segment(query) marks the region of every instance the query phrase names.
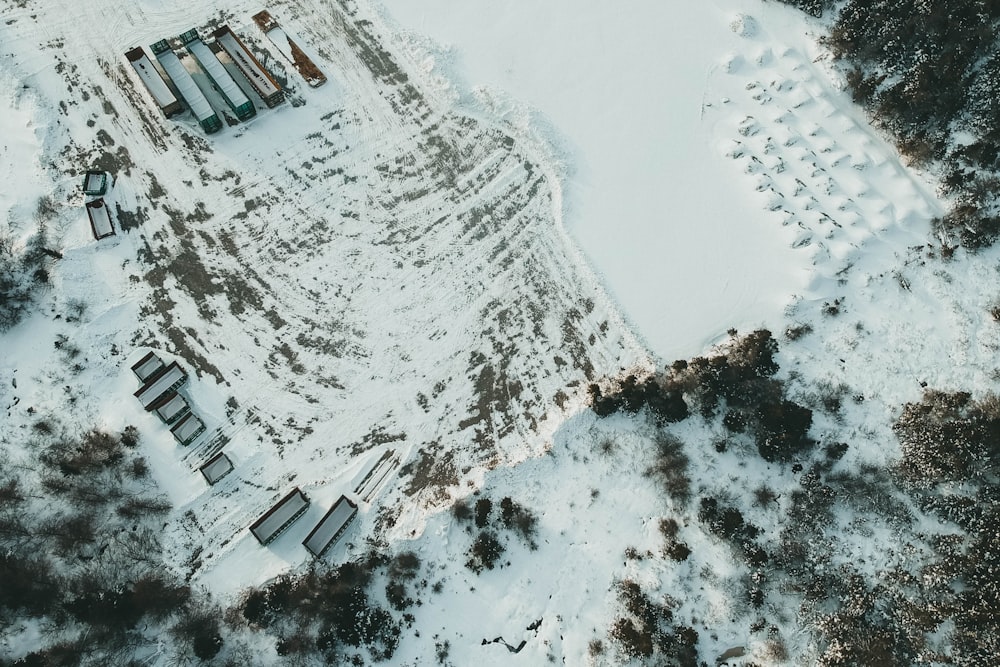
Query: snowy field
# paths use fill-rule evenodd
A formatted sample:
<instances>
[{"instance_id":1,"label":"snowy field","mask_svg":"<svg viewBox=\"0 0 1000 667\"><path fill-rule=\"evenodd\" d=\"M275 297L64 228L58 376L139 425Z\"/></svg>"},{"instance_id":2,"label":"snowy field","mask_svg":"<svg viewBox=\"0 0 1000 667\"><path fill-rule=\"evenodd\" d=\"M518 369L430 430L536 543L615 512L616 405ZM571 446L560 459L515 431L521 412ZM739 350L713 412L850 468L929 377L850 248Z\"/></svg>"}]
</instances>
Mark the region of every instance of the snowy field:
<instances>
[{"instance_id":1,"label":"snowy field","mask_svg":"<svg viewBox=\"0 0 1000 667\"><path fill-rule=\"evenodd\" d=\"M341 493L355 494L360 519L325 558L340 563L372 545L418 552L440 594L427 594L399 654L402 665L434 660L433 639L449 639L453 664L511 664L512 655L492 638L525 645L522 664L586 664L590 638L607 628L616 581L632 576L683 599L677 614L699 629L705 656L756 642L742 635L724 586L731 565L701 531L682 529L696 556L684 564L621 559L626 546L650 555L660 548L659 519L685 514L663 498L645 473L644 437L620 421L598 422L584 407L586 384L601 378L700 354L730 329L812 327L813 334L782 344L781 364L801 382L847 383L865 402L846 409L845 423L816 422L817 438L844 428L853 438L847 461L884 463L898 454L889 426L900 403L919 398L924 383L943 389L991 386L1000 338L990 317L997 252L948 264L930 244L928 221L945 209L927 175L911 171L852 103L804 16L774 3L735 0L605 3L462 2L387 0L378 4L294 0L267 8L307 49L330 82L313 90L281 61L249 17L262 7L247 0L72 2L26 2L0 11L1 223L22 244L44 217L51 243L62 250L38 312L2 337L3 443L16 446L38 413L57 413L75 427L138 425L154 478L174 505L163 532L169 560L182 575L230 602L244 589L309 563L300 541ZM288 82L289 102L207 138L190 116L164 120L122 57L126 49L226 21ZM471 539L445 508L479 489L529 505L540 516L536 551L511 540L503 568L477 576L462 565ZM188 397L209 430L186 450L130 396L139 386L128 368L151 349L189 369ZM78 187L84 170L97 166L113 171L117 236L94 242ZM304 518L266 549L245 528L295 485L313 501ZM735 457L711 455L692 464L699 491L740 483L749 475ZM217 451L226 451L236 469L215 487L207 487L196 468ZM60 335L81 352L77 371L53 344ZM400 462L375 486L369 475L383 459ZM752 474L792 477L755 461ZM704 570L719 584L694 590ZM597 452L608 438L617 443L609 458ZM78 322L62 314L83 303Z\"/></svg>"},{"instance_id":2,"label":"snowy field","mask_svg":"<svg viewBox=\"0 0 1000 667\"><path fill-rule=\"evenodd\" d=\"M864 118L829 79L814 38L815 26L794 10L772 3L733 0L631 3L627 10L613 3L591 3L581 12L578 3L466 2L457 7L439 0L418 3L386 0L387 9L425 64L453 82L464 104L489 109L515 125L526 124L550 141L566 169L564 221L646 343L667 362L695 354L734 326L742 330L776 321L792 297L809 291L832 253L839 271L871 234L889 227L919 231L936 209L923 187L900 169L893 149L867 131Z\"/></svg>"}]
</instances>

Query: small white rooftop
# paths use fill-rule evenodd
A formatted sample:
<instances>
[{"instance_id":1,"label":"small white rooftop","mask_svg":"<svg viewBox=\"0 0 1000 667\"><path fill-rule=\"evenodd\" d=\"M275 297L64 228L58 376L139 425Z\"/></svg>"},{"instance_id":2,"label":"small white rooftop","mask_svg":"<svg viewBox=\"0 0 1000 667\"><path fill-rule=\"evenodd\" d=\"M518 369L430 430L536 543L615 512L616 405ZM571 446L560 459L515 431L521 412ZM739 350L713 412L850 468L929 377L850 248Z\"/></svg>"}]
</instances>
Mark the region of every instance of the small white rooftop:
<instances>
[{"instance_id":1,"label":"small white rooftop","mask_svg":"<svg viewBox=\"0 0 1000 667\"><path fill-rule=\"evenodd\" d=\"M148 409L151 405L167 391L174 387L177 382L182 381L186 378L186 374L184 370L178 366L176 362L173 362L161 373L135 393L136 398L140 401L144 408Z\"/></svg>"},{"instance_id":2,"label":"small white rooftop","mask_svg":"<svg viewBox=\"0 0 1000 667\"><path fill-rule=\"evenodd\" d=\"M204 424L199 418L192 413L190 413L174 426L171 430L176 439L181 442L185 442L203 428Z\"/></svg>"},{"instance_id":3,"label":"small white rooftop","mask_svg":"<svg viewBox=\"0 0 1000 667\"><path fill-rule=\"evenodd\" d=\"M209 484L214 484L224 477L234 469L232 462L224 453L221 452L204 464L200 469Z\"/></svg>"},{"instance_id":4,"label":"small white rooftop","mask_svg":"<svg viewBox=\"0 0 1000 667\"><path fill-rule=\"evenodd\" d=\"M90 220L93 233L96 239L100 239L114 234L114 227L107 206L103 200L99 199L86 205L88 215Z\"/></svg>"},{"instance_id":5,"label":"small white rooftop","mask_svg":"<svg viewBox=\"0 0 1000 667\"><path fill-rule=\"evenodd\" d=\"M171 49L157 55L157 59L178 89L197 119L201 120L216 115L207 99L195 82L191 75L177 56Z\"/></svg>"},{"instance_id":6,"label":"small white rooftop","mask_svg":"<svg viewBox=\"0 0 1000 667\"><path fill-rule=\"evenodd\" d=\"M303 544L312 554L318 557L325 551L336 538L343 528L347 526L357 513L357 509L345 496L341 497L308 536Z\"/></svg>"},{"instance_id":7,"label":"small white rooftop","mask_svg":"<svg viewBox=\"0 0 1000 667\"><path fill-rule=\"evenodd\" d=\"M168 106L177 102L176 98L165 82L162 77L146 54L144 52L141 57L135 60L130 60L133 67L159 106L164 107Z\"/></svg>"},{"instance_id":8,"label":"small white rooftop","mask_svg":"<svg viewBox=\"0 0 1000 667\"><path fill-rule=\"evenodd\" d=\"M219 60L215 53L199 38L188 42L185 46L227 98L232 105L239 107L249 103L249 99Z\"/></svg>"},{"instance_id":9,"label":"small white rooftop","mask_svg":"<svg viewBox=\"0 0 1000 667\"><path fill-rule=\"evenodd\" d=\"M182 412L188 408L188 402L180 395L175 393L165 404L156 409L157 414L163 419L169 421L176 417Z\"/></svg>"},{"instance_id":10,"label":"small white rooftop","mask_svg":"<svg viewBox=\"0 0 1000 667\"><path fill-rule=\"evenodd\" d=\"M308 506L308 501L299 489L295 489L257 521L250 529L257 539L263 543L269 541L287 523Z\"/></svg>"}]
</instances>

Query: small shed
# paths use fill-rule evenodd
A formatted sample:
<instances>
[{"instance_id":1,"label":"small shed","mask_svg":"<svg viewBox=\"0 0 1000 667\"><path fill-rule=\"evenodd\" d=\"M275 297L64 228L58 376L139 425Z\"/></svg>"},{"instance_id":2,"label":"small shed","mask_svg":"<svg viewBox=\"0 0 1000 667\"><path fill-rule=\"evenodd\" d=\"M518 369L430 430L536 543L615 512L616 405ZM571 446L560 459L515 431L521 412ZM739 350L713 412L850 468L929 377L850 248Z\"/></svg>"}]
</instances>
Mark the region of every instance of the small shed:
<instances>
[{"instance_id":1,"label":"small shed","mask_svg":"<svg viewBox=\"0 0 1000 667\"><path fill-rule=\"evenodd\" d=\"M206 430L204 423L192 412L189 412L178 420L171 428L171 433L182 446L187 446Z\"/></svg>"},{"instance_id":2,"label":"small shed","mask_svg":"<svg viewBox=\"0 0 1000 667\"><path fill-rule=\"evenodd\" d=\"M108 207L103 198L99 198L93 201L89 202L85 205L92 230L95 240L99 240L116 234Z\"/></svg>"},{"instance_id":3,"label":"small shed","mask_svg":"<svg viewBox=\"0 0 1000 667\"><path fill-rule=\"evenodd\" d=\"M155 353L151 351L145 355L135 364L131 368L132 371L140 381L144 383L155 373L163 368L164 364Z\"/></svg>"},{"instance_id":4,"label":"small shed","mask_svg":"<svg viewBox=\"0 0 1000 667\"><path fill-rule=\"evenodd\" d=\"M154 410L158 417L167 425L173 424L190 411L190 406L184 397L174 392L170 392L162 397L157 401Z\"/></svg>"},{"instance_id":5,"label":"small shed","mask_svg":"<svg viewBox=\"0 0 1000 667\"><path fill-rule=\"evenodd\" d=\"M306 549L316 558L320 558L343 534L357 515L357 505L342 494L339 499L307 536L303 543Z\"/></svg>"},{"instance_id":6,"label":"small shed","mask_svg":"<svg viewBox=\"0 0 1000 667\"><path fill-rule=\"evenodd\" d=\"M147 411L153 411L158 404L158 400L180 387L187 379L186 371L175 362L160 369L147 378L144 385L134 393L136 397Z\"/></svg>"},{"instance_id":7,"label":"small shed","mask_svg":"<svg viewBox=\"0 0 1000 667\"><path fill-rule=\"evenodd\" d=\"M101 196L107 193L109 183L108 174L103 171L96 171L92 170L85 173L83 185L83 193L88 196Z\"/></svg>"},{"instance_id":8,"label":"small shed","mask_svg":"<svg viewBox=\"0 0 1000 667\"><path fill-rule=\"evenodd\" d=\"M233 464L224 452L220 452L198 468L210 485L214 485L231 472L234 468Z\"/></svg>"},{"instance_id":9,"label":"small shed","mask_svg":"<svg viewBox=\"0 0 1000 667\"><path fill-rule=\"evenodd\" d=\"M272 541L305 512L309 504L308 499L297 486L250 526L249 530L262 545L266 545Z\"/></svg>"}]
</instances>

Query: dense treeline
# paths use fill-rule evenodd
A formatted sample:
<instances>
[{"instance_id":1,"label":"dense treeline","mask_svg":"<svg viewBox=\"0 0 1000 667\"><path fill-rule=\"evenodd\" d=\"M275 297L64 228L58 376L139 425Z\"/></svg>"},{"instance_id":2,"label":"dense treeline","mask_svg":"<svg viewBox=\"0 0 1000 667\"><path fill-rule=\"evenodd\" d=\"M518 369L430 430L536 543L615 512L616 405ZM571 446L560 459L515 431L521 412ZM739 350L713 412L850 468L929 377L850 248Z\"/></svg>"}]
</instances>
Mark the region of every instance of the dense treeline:
<instances>
[{"instance_id":1,"label":"dense treeline","mask_svg":"<svg viewBox=\"0 0 1000 667\"><path fill-rule=\"evenodd\" d=\"M752 620L750 634L768 632L768 653L777 663L789 659L771 613L796 603L799 622L817 641L812 663L825 666L941 664L982 665L1000 655L1000 496L1000 397L974 398L967 392L927 391L920 401L903 406L893 428L900 446L900 458L887 467L841 464L851 444L834 441L815 443L808 437L811 409L790 399L788 382L778 379L777 344L768 332L760 331L725 342L712 356L680 362L642 382L632 377L591 387L592 407L600 417L618 413L645 415L660 429L652 440L653 473L663 480L665 494L685 507L700 531L728 545L733 563L745 568L743 598L733 604ZM796 460L791 476L748 477L734 487L700 489L688 479L690 461L684 444L670 434L670 423L694 417L723 428L730 442L751 439L762 458L774 462ZM671 629L671 603L625 582L621 616L607 634L622 655L658 664L697 664L694 648ZM691 546L683 541L678 519L661 519L665 558L680 562L692 557ZM875 572L862 559L845 559L838 555L870 549L874 529L897 536L877 546L882 564ZM844 412L838 397L845 389L822 389L807 403L836 417ZM800 597L797 603L787 600L790 593ZM591 652L605 651L598 641ZM676 407L664 413L666 402Z\"/></svg>"},{"instance_id":2,"label":"dense treeline","mask_svg":"<svg viewBox=\"0 0 1000 667\"><path fill-rule=\"evenodd\" d=\"M870 110L875 122L896 137L901 151L917 163L940 161L945 167L944 188L957 199L951 212L935 223L943 243L976 248L994 243L1000 233L1000 115L996 109L1000 93L1000 3L989 0L849 0L836 17L827 42L836 57L849 66L848 83L856 101ZM816 16L835 4L827 0L784 0Z\"/></svg>"},{"instance_id":3,"label":"dense treeline","mask_svg":"<svg viewBox=\"0 0 1000 667\"><path fill-rule=\"evenodd\" d=\"M768 330L759 330L741 337L735 337L714 355L676 362L661 374L650 376L640 382L635 375L629 375L606 391L594 383L589 388L593 409L601 417L620 411L634 414L645 408L661 424L685 420L693 408L706 419L721 413L726 430L735 434L746 433L752 437L762 458L770 462L791 460L815 444L807 435L812 422L812 410L790 399L784 382L774 377L779 367L773 358L778 349L777 343Z\"/></svg>"},{"instance_id":4,"label":"dense treeline","mask_svg":"<svg viewBox=\"0 0 1000 667\"><path fill-rule=\"evenodd\" d=\"M28 619L36 619L42 632L35 649L20 657L14 665L42 665L113 664L125 662L149 649L154 640L145 629L151 626L168 628L194 608L191 588L163 564L158 528L170 504L156 494L144 459L137 454L138 434L132 426L119 433L93 429L79 435L66 433L60 423L44 417L33 423L30 448L33 461L4 461L0 491L0 628L8 632Z\"/></svg>"},{"instance_id":5,"label":"dense treeline","mask_svg":"<svg viewBox=\"0 0 1000 667\"><path fill-rule=\"evenodd\" d=\"M261 651L248 648L263 635L279 657L311 663L365 664L390 658L398 645L402 621L383 604L400 613L418 603L420 561L412 552L390 558L374 551L365 558L330 569L320 565L302 574L284 576L260 588L247 590L239 603L226 611L215 606L206 591L192 588L181 573L167 566L160 536L170 504L157 493L146 462L138 452L139 432L134 426L115 432L95 428L76 435L52 417L41 417L32 424L25 460L12 460L9 452L0 449L0 620L0 632L9 638L0 648L0 665L23 667L139 664L166 650L177 664L209 664L228 666L262 664ZM535 519L507 498L501 505L500 521L516 529L531 530ZM39 634L18 640L18 633L34 624ZM385 582L384 597L375 585Z\"/></svg>"}]
</instances>

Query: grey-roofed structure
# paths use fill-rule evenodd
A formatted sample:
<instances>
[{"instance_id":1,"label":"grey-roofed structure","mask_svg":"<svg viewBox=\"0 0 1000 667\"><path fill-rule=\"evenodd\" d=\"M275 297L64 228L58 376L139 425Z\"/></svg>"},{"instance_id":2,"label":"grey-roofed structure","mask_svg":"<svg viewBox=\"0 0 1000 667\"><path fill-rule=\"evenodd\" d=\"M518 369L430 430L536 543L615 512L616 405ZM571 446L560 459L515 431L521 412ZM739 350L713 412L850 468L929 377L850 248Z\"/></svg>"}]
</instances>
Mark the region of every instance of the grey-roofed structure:
<instances>
[{"instance_id":1,"label":"grey-roofed structure","mask_svg":"<svg viewBox=\"0 0 1000 667\"><path fill-rule=\"evenodd\" d=\"M357 505L342 494L339 499L307 536L303 542L303 546L316 558L320 558L343 534L357 515Z\"/></svg>"},{"instance_id":2,"label":"grey-roofed structure","mask_svg":"<svg viewBox=\"0 0 1000 667\"><path fill-rule=\"evenodd\" d=\"M308 507L309 500L297 487L279 501L273 507L250 526L249 530L262 545L266 545L272 541L284 530L303 514Z\"/></svg>"},{"instance_id":3,"label":"grey-roofed structure","mask_svg":"<svg viewBox=\"0 0 1000 667\"><path fill-rule=\"evenodd\" d=\"M101 198L86 203L85 206L95 240L99 240L115 234L114 226L107 206L103 198Z\"/></svg>"},{"instance_id":4,"label":"grey-roofed structure","mask_svg":"<svg viewBox=\"0 0 1000 667\"><path fill-rule=\"evenodd\" d=\"M164 367L164 364L154 352L150 351L131 367L132 371L140 381L144 383L155 373Z\"/></svg>"},{"instance_id":5,"label":"grey-roofed structure","mask_svg":"<svg viewBox=\"0 0 1000 667\"><path fill-rule=\"evenodd\" d=\"M230 57L234 63L268 107L273 107L284 101L284 93L281 87L254 56L240 39L226 24L213 32L212 36L216 42Z\"/></svg>"},{"instance_id":6,"label":"grey-roofed structure","mask_svg":"<svg viewBox=\"0 0 1000 667\"><path fill-rule=\"evenodd\" d=\"M171 433L181 445L186 446L192 442L202 433L207 429L204 424L193 412L188 412L171 427Z\"/></svg>"},{"instance_id":7,"label":"grey-roofed structure","mask_svg":"<svg viewBox=\"0 0 1000 667\"><path fill-rule=\"evenodd\" d=\"M183 106L171 90L161 74L155 67L144 51L141 46L126 52L126 57L163 113L168 118L183 111Z\"/></svg>"},{"instance_id":8,"label":"grey-roofed structure","mask_svg":"<svg viewBox=\"0 0 1000 667\"><path fill-rule=\"evenodd\" d=\"M234 468L233 464L224 452L219 452L200 467L199 470L210 485L214 485L231 472Z\"/></svg>"},{"instance_id":9,"label":"grey-roofed structure","mask_svg":"<svg viewBox=\"0 0 1000 667\"><path fill-rule=\"evenodd\" d=\"M152 411L157 407L161 398L175 390L187 380L187 374L175 361L162 368L146 379L145 384L138 390L134 394L147 411Z\"/></svg>"},{"instance_id":10,"label":"grey-roofed structure","mask_svg":"<svg viewBox=\"0 0 1000 667\"><path fill-rule=\"evenodd\" d=\"M157 401L154 410L159 418L167 425L173 424L190 411L190 406L184 397L174 392L165 395Z\"/></svg>"},{"instance_id":11,"label":"grey-roofed structure","mask_svg":"<svg viewBox=\"0 0 1000 667\"><path fill-rule=\"evenodd\" d=\"M257 113L253 104L210 48L200 38L196 30L192 29L179 36L182 42L204 71L238 118L244 120L251 118Z\"/></svg>"},{"instance_id":12,"label":"grey-roofed structure","mask_svg":"<svg viewBox=\"0 0 1000 667\"><path fill-rule=\"evenodd\" d=\"M223 124L203 93L166 40L160 40L150 47L161 65L179 91L204 131L209 134L216 132L222 128Z\"/></svg>"}]
</instances>

